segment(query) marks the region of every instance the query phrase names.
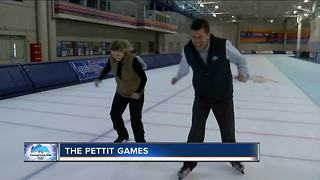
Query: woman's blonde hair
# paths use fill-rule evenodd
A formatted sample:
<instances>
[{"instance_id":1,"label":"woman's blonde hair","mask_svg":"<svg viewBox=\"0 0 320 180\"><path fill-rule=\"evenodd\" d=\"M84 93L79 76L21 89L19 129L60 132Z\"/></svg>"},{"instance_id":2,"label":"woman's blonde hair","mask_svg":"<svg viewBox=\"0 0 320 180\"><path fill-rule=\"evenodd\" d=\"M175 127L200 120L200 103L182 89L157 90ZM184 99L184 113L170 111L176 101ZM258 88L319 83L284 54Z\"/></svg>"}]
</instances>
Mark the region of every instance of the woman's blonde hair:
<instances>
[{"instance_id":1,"label":"woman's blonde hair","mask_svg":"<svg viewBox=\"0 0 320 180\"><path fill-rule=\"evenodd\" d=\"M116 40L117 41L113 41L111 44L110 50L113 51L130 51L132 47L130 46L128 42L124 41Z\"/></svg>"}]
</instances>

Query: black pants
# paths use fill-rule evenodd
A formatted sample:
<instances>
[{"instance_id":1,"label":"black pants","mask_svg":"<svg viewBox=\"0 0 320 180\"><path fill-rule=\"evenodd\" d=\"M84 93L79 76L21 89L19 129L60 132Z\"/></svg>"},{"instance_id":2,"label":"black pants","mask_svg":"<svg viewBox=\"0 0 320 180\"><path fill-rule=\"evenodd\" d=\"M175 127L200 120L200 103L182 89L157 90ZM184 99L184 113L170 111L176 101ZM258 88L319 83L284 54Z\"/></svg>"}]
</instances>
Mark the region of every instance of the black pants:
<instances>
[{"instance_id":1,"label":"black pants","mask_svg":"<svg viewBox=\"0 0 320 180\"><path fill-rule=\"evenodd\" d=\"M210 105L204 101L197 97L195 97L193 105L192 120L192 125L188 137L188 142L204 142L206 122L210 111L212 110L218 123L222 140L222 142L235 142L235 124L234 111L233 100L232 98L225 100L213 105ZM184 162L184 166L188 167L193 168L197 165L197 162Z\"/></svg>"},{"instance_id":2,"label":"black pants","mask_svg":"<svg viewBox=\"0 0 320 180\"><path fill-rule=\"evenodd\" d=\"M134 136L136 142L145 142L144 135L144 130L143 125L141 120L142 118L142 111L144 100L144 94L141 95L140 99L134 100L136 99L127 98L122 96L118 93L116 92L114 96L114 97L110 113L113 124L114 129L117 131L118 136L124 137L128 136L128 132L124 124L124 119L123 121L122 115L124 112L128 104L129 104L130 115L131 119L131 125L133 130Z\"/></svg>"}]
</instances>

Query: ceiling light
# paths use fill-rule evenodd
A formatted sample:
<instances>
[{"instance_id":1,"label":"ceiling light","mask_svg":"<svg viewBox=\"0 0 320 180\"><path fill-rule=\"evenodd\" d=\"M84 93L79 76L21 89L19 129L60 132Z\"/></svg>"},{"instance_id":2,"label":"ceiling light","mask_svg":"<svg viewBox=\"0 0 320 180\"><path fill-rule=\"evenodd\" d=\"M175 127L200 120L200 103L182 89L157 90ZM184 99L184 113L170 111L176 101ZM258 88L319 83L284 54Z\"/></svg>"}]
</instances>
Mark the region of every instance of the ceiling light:
<instances>
[{"instance_id":1,"label":"ceiling light","mask_svg":"<svg viewBox=\"0 0 320 180\"><path fill-rule=\"evenodd\" d=\"M304 0L304 3L308 3L310 1L308 0Z\"/></svg>"},{"instance_id":2,"label":"ceiling light","mask_svg":"<svg viewBox=\"0 0 320 180\"><path fill-rule=\"evenodd\" d=\"M274 21L275 20L271 19L270 22L273 23Z\"/></svg>"},{"instance_id":3,"label":"ceiling light","mask_svg":"<svg viewBox=\"0 0 320 180\"><path fill-rule=\"evenodd\" d=\"M298 7L297 5L297 9L301 9L302 7L300 4Z\"/></svg>"},{"instance_id":4,"label":"ceiling light","mask_svg":"<svg viewBox=\"0 0 320 180\"><path fill-rule=\"evenodd\" d=\"M308 15L309 14L305 13L304 16L307 17Z\"/></svg>"},{"instance_id":5,"label":"ceiling light","mask_svg":"<svg viewBox=\"0 0 320 180\"><path fill-rule=\"evenodd\" d=\"M217 14L213 13L213 17L216 17L216 15Z\"/></svg>"},{"instance_id":6,"label":"ceiling light","mask_svg":"<svg viewBox=\"0 0 320 180\"><path fill-rule=\"evenodd\" d=\"M219 9L219 6L217 5L216 4L215 9Z\"/></svg>"},{"instance_id":7,"label":"ceiling light","mask_svg":"<svg viewBox=\"0 0 320 180\"><path fill-rule=\"evenodd\" d=\"M318 15L318 18L320 18L320 15Z\"/></svg>"},{"instance_id":8,"label":"ceiling light","mask_svg":"<svg viewBox=\"0 0 320 180\"><path fill-rule=\"evenodd\" d=\"M296 9L295 11L293 11L294 14L298 14L297 13Z\"/></svg>"},{"instance_id":9,"label":"ceiling light","mask_svg":"<svg viewBox=\"0 0 320 180\"><path fill-rule=\"evenodd\" d=\"M235 18L235 16L232 16L232 18Z\"/></svg>"},{"instance_id":10,"label":"ceiling light","mask_svg":"<svg viewBox=\"0 0 320 180\"><path fill-rule=\"evenodd\" d=\"M205 6L201 3L200 2L200 7L204 7Z\"/></svg>"}]
</instances>

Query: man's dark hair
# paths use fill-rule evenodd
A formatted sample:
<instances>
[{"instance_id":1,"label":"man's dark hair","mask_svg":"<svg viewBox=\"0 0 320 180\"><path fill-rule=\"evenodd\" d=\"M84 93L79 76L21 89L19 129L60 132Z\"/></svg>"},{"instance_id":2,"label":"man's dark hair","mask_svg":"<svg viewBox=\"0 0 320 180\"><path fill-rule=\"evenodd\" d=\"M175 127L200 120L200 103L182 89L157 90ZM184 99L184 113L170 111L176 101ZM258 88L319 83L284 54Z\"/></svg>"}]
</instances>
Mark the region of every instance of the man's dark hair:
<instances>
[{"instance_id":1,"label":"man's dark hair","mask_svg":"<svg viewBox=\"0 0 320 180\"><path fill-rule=\"evenodd\" d=\"M196 19L192 22L191 26L191 30L200 30L202 27L206 33L209 33L210 31L209 23L204 19Z\"/></svg>"}]
</instances>

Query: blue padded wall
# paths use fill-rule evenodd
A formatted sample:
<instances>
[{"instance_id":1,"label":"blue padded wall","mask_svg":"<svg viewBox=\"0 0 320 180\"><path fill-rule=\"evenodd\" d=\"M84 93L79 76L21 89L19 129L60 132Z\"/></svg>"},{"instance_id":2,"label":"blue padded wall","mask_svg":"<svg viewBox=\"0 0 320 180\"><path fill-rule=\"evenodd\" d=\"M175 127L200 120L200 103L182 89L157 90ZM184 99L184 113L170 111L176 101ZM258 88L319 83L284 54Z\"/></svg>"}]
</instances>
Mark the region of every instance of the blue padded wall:
<instances>
[{"instance_id":1,"label":"blue padded wall","mask_svg":"<svg viewBox=\"0 0 320 180\"><path fill-rule=\"evenodd\" d=\"M170 63L169 56L166 54L157 54L159 55L155 55L155 61L157 61L160 65L160 67L162 67L170 65Z\"/></svg>"},{"instance_id":2,"label":"blue padded wall","mask_svg":"<svg viewBox=\"0 0 320 180\"><path fill-rule=\"evenodd\" d=\"M59 62L42 63L34 64L17 65L7 66L0 66L0 99L17 96L22 94L26 94L61 87L67 86L69 85L87 82L95 79L96 78L91 78L87 80L79 80L79 77L75 71L70 64L71 61L61 61ZM176 54L168 54L146 55L142 55L141 57L147 65L148 69L152 69L178 64L180 61L181 57L178 53ZM98 60L92 62L88 64L96 67L94 63L102 63ZM108 75L107 78L111 77L111 75ZM86 61L85 59L80 61Z\"/></svg>"},{"instance_id":3,"label":"blue padded wall","mask_svg":"<svg viewBox=\"0 0 320 180\"><path fill-rule=\"evenodd\" d=\"M0 99L1 99L13 96L15 94L24 94L31 93L33 90L32 82L29 80L22 68L18 65L13 65L15 66L0 66Z\"/></svg>"},{"instance_id":4,"label":"blue padded wall","mask_svg":"<svg viewBox=\"0 0 320 180\"><path fill-rule=\"evenodd\" d=\"M286 52L284 51L273 51L273 54L286 54Z\"/></svg>"},{"instance_id":5,"label":"blue padded wall","mask_svg":"<svg viewBox=\"0 0 320 180\"><path fill-rule=\"evenodd\" d=\"M149 70L150 69L151 69L163 67L172 65L179 64L181 59L181 55L179 54L158 54L156 55L142 55L141 57L147 65Z\"/></svg>"},{"instance_id":6,"label":"blue padded wall","mask_svg":"<svg viewBox=\"0 0 320 180\"><path fill-rule=\"evenodd\" d=\"M160 65L155 59L154 55L143 55L141 56L140 56L147 65L147 68L150 69L158 68Z\"/></svg>"},{"instance_id":7,"label":"blue padded wall","mask_svg":"<svg viewBox=\"0 0 320 180\"><path fill-rule=\"evenodd\" d=\"M181 59L181 54L177 53L175 54L171 54L171 57L173 65L178 64L180 63Z\"/></svg>"},{"instance_id":8,"label":"blue padded wall","mask_svg":"<svg viewBox=\"0 0 320 180\"><path fill-rule=\"evenodd\" d=\"M66 62L53 62L55 63L51 63L31 64L23 65L23 67L25 71L29 76L31 80L34 84L35 90L37 91L49 89L57 87L62 87L71 84L75 84L79 82L78 76L76 74L69 64Z\"/></svg>"}]
</instances>

